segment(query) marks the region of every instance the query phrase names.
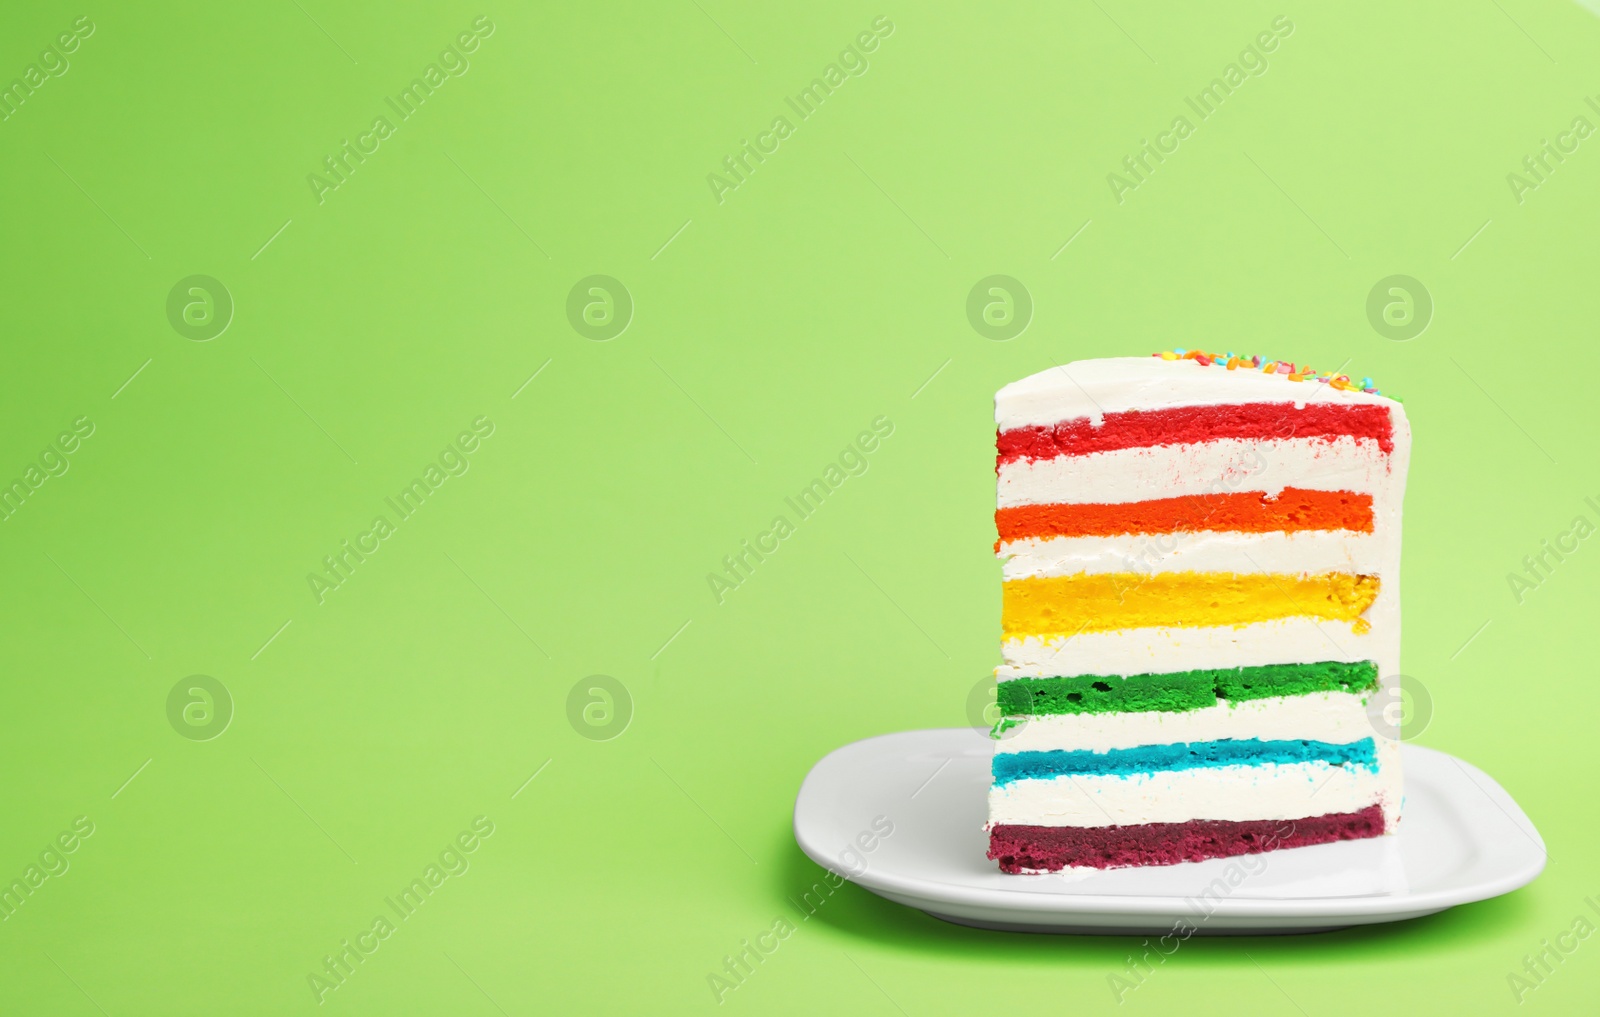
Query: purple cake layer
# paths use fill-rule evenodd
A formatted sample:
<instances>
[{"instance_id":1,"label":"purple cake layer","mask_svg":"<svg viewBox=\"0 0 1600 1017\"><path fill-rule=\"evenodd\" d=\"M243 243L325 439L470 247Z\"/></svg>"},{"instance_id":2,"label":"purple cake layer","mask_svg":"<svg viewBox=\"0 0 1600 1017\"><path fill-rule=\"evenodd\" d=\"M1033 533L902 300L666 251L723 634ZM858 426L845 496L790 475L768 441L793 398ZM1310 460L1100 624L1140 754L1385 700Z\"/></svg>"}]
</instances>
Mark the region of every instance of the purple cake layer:
<instances>
[{"instance_id":1,"label":"purple cake layer","mask_svg":"<svg viewBox=\"0 0 1600 1017\"><path fill-rule=\"evenodd\" d=\"M1061 869L1068 866L1107 868L1142 865L1164 865L1338 841L1375 837L1385 832L1382 808L1375 804L1355 813L1333 814L1294 820L1231 821L1225 820L1197 820L1181 823L1099 827L1057 827L1000 824L991 829L988 857L998 861L1002 871L1009 873Z\"/></svg>"}]
</instances>

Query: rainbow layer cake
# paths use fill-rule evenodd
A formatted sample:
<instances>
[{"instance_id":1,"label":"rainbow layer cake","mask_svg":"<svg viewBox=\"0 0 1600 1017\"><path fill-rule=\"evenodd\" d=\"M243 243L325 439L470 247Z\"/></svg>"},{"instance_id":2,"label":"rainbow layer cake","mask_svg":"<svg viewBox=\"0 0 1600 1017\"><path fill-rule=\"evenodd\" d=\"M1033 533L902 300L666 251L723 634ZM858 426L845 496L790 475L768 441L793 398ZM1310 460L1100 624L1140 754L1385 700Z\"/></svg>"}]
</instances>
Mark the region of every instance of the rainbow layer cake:
<instances>
[{"instance_id":1,"label":"rainbow layer cake","mask_svg":"<svg viewBox=\"0 0 1600 1017\"><path fill-rule=\"evenodd\" d=\"M1398 744L1368 716L1369 700L1399 675L1401 509L1411 442L1403 406L1364 383L1256 358L1175 352L1146 357L1078 361L1015 382L997 393L997 552L1002 561L1002 665L997 671L1000 712L989 796L989 855L1008 873L1168 864L1393 833L1402 804Z\"/></svg>"}]
</instances>

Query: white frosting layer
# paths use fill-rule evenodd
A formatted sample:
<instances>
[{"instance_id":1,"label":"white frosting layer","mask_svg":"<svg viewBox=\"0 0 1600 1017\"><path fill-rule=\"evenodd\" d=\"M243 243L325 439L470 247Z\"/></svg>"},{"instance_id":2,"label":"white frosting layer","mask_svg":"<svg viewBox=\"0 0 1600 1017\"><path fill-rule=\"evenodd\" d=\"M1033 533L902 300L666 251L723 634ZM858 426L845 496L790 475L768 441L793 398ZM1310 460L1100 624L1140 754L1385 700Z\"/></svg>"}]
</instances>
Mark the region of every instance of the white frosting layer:
<instances>
[{"instance_id":1,"label":"white frosting layer","mask_svg":"<svg viewBox=\"0 0 1600 1017\"><path fill-rule=\"evenodd\" d=\"M1353 572L1359 574L1379 574L1383 567L1383 546L1375 535L1344 531L1302 531L1291 533L1190 532L1160 535L1132 535L1112 537L1030 538L1002 544L1000 554L1012 556L1002 563L1003 580L1085 573L1131 572L1147 575L1180 571L1262 573L1266 562L1291 563L1296 573Z\"/></svg>"},{"instance_id":2,"label":"white frosting layer","mask_svg":"<svg viewBox=\"0 0 1600 1017\"><path fill-rule=\"evenodd\" d=\"M1383 487L1389 474L1389 459L1375 439L1341 436L1332 440L1309 438L1259 440L1220 439L1197 443L1131 448L1038 460L1016 460L1000 465L997 478L997 506L1002 508L1032 504L1123 503L1158 498L1257 490L1274 496L1287 486L1311 490L1373 493Z\"/></svg>"},{"instance_id":3,"label":"white frosting layer","mask_svg":"<svg viewBox=\"0 0 1600 1017\"><path fill-rule=\"evenodd\" d=\"M1383 806L1387 829L1393 831L1401 807L1398 742L1378 741L1379 769L1375 772L1364 766L1335 766L1322 762L1198 768L1127 776L1084 776L1018 780L989 791L989 815L991 824L1092 827L1185 822L1197 819L1248 820L1293 819L1359 811L1377 802Z\"/></svg>"},{"instance_id":4,"label":"white frosting layer","mask_svg":"<svg viewBox=\"0 0 1600 1017\"><path fill-rule=\"evenodd\" d=\"M996 754L1067 749L1101 752L1144 745L1231 739L1287 740L1310 739L1339 744L1383 736L1375 730L1366 712L1366 694L1328 692L1246 701L1231 705L1226 703L1191 711L1112 713L1038 716L1008 730L996 746Z\"/></svg>"},{"instance_id":5,"label":"white frosting layer","mask_svg":"<svg viewBox=\"0 0 1600 1017\"><path fill-rule=\"evenodd\" d=\"M1139 674L1288 663L1375 660L1386 675L1398 669L1384 666L1394 641L1376 627L1366 634L1356 635L1348 623L1293 618L1234 627L1146 628L1080 633L1074 637L1044 640L1034 636L1002 643L1004 663L996 672L997 678Z\"/></svg>"},{"instance_id":6,"label":"white frosting layer","mask_svg":"<svg viewBox=\"0 0 1600 1017\"><path fill-rule=\"evenodd\" d=\"M1290 402L1299 406L1312 399L1333 404L1365 403L1385 405L1400 414L1399 404L1388 398L1355 391L1340 391L1314 381L1292 382L1283 376L1242 369L1230 371L1220 366L1204 367L1192 361L1164 361L1154 357L1128 357L1077 361L1027 377L1004 387L996 396L996 423L1001 430L1030 425L1048 425L1085 416L1098 425L1106 413L1184 406L1263 402Z\"/></svg>"}]
</instances>

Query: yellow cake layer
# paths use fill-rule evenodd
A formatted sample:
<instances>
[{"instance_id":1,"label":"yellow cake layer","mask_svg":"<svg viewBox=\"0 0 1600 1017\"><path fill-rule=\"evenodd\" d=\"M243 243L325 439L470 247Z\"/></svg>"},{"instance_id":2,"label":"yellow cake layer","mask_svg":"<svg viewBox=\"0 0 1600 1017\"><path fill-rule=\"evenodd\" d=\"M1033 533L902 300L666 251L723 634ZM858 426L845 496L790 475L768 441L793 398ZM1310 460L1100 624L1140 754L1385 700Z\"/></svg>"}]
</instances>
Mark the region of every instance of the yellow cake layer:
<instances>
[{"instance_id":1,"label":"yellow cake layer","mask_svg":"<svg viewBox=\"0 0 1600 1017\"><path fill-rule=\"evenodd\" d=\"M1016 579L1003 583L1002 624L1006 638L1043 637L1130 628L1240 625L1296 617L1351 622L1353 631L1361 634L1369 627L1362 615L1378 596L1378 576L1336 572L1311 575L1289 574L1243 574L1219 572L1172 572L1168 573L1102 573Z\"/></svg>"}]
</instances>

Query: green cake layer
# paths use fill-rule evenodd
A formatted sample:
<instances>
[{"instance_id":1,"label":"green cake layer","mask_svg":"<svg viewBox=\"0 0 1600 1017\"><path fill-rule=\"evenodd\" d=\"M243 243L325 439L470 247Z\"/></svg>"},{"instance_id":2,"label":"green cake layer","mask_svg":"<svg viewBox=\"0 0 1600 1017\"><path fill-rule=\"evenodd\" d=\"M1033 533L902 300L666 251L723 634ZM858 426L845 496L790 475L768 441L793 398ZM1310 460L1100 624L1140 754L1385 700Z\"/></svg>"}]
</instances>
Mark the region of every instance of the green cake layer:
<instances>
[{"instance_id":1,"label":"green cake layer","mask_svg":"<svg viewBox=\"0 0 1600 1017\"><path fill-rule=\"evenodd\" d=\"M1015 679L998 683L997 702L1004 717L1018 717L1063 714L1194 710L1215 705L1220 701L1234 702L1328 691L1361 692L1376 688L1379 680L1377 665L1370 661L1348 662L1326 661L1301 664L1286 664L1132 675L1086 676Z\"/></svg>"}]
</instances>

